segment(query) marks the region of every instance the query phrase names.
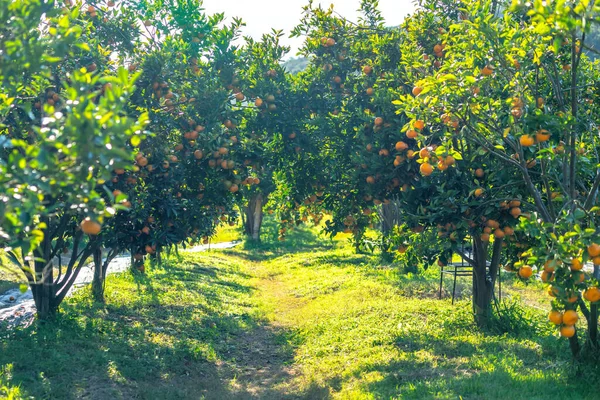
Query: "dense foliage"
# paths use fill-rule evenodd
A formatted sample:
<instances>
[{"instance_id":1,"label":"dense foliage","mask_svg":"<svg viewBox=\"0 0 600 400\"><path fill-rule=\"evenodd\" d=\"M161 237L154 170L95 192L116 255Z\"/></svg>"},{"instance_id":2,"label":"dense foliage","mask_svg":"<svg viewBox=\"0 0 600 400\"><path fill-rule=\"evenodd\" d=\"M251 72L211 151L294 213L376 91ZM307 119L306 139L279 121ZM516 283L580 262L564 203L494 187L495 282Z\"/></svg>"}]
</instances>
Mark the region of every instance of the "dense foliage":
<instances>
[{"instance_id":1,"label":"dense foliage","mask_svg":"<svg viewBox=\"0 0 600 400\"><path fill-rule=\"evenodd\" d=\"M328 234L352 233L356 249L379 247L386 260L412 265L448 264L456 253L473 265L473 311L479 326L488 326L493 312L495 280L502 265L528 281L538 269L553 298L550 318L569 339L574 356L581 355L576 326L579 310L587 320L586 349L597 349L600 253L598 190L600 185L598 135L600 69L593 60L600 6L593 1L546 1L520 2L427 0L400 27L387 27L375 1L363 0L357 24L310 2L292 35L305 37L302 71L287 71L282 62L289 49L279 43L283 33L274 30L259 41L240 37L241 19L225 26L224 15L205 16L200 0L108 1L95 4L34 0L0 1L0 146L0 244L28 278L41 318L54 314L86 260L92 256L95 264L94 296L101 301L107 265L118 253L130 252L135 268L143 273L147 256L159 260L162 252L201 241L208 242L219 223L233 223L241 213L248 237L259 241L264 210L278 214L281 241L294 226L331 215L324 228ZM366 232L378 223L380 236L367 239ZM57 255L64 253L66 265L53 266Z\"/></svg>"}]
</instances>

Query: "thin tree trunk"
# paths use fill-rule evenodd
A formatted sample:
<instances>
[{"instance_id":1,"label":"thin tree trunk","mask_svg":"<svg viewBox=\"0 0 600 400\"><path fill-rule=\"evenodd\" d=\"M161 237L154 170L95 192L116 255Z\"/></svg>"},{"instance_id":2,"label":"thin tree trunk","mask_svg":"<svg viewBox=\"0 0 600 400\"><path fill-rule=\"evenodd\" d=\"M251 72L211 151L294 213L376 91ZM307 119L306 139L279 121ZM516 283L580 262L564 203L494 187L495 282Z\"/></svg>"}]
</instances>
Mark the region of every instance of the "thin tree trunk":
<instances>
[{"instance_id":1,"label":"thin tree trunk","mask_svg":"<svg viewBox=\"0 0 600 400\"><path fill-rule=\"evenodd\" d=\"M381 231L384 236L388 236L392 232L394 227L399 223L399 214L397 205L391 202L388 204L382 204L380 209L379 214L381 218Z\"/></svg>"},{"instance_id":2,"label":"thin tree trunk","mask_svg":"<svg viewBox=\"0 0 600 400\"><path fill-rule=\"evenodd\" d=\"M593 303L590 307L590 315L588 323L588 330L589 336L590 346L595 349L598 347L598 305Z\"/></svg>"},{"instance_id":3,"label":"thin tree trunk","mask_svg":"<svg viewBox=\"0 0 600 400\"><path fill-rule=\"evenodd\" d=\"M50 258L52 241L51 235L46 234L41 244L34 253L36 259L34 261L34 269L36 277L35 285L36 289L31 291L34 295L34 300L36 307L38 319L47 320L54 313L54 307L53 303L54 293L53 266ZM47 232L50 232L52 228L50 218L44 220L47 226Z\"/></svg>"},{"instance_id":4,"label":"thin tree trunk","mask_svg":"<svg viewBox=\"0 0 600 400\"><path fill-rule=\"evenodd\" d=\"M245 233L253 240L259 242L260 240L260 233L262 225L263 217L263 197L262 193L256 193L251 197L245 210L246 217L245 220Z\"/></svg>"},{"instance_id":5,"label":"thin tree trunk","mask_svg":"<svg viewBox=\"0 0 600 400\"><path fill-rule=\"evenodd\" d=\"M94 250L93 255L94 269L94 273L92 283L92 294L94 301L104 303L104 283L103 274L102 250L99 246L98 248Z\"/></svg>"},{"instance_id":6,"label":"thin tree trunk","mask_svg":"<svg viewBox=\"0 0 600 400\"><path fill-rule=\"evenodd\" d=\"M489 326L492 310L492 303L496 278L498 273L500 257L502 249L502 239L496 239L494 243L492 258L488 267L487 262L487 245L478 238L473 238L474 252L473 259L474 263L473 268L473 310L475 317L475 321L480 328L485 328Z\"/></svg>"}]
</instances>

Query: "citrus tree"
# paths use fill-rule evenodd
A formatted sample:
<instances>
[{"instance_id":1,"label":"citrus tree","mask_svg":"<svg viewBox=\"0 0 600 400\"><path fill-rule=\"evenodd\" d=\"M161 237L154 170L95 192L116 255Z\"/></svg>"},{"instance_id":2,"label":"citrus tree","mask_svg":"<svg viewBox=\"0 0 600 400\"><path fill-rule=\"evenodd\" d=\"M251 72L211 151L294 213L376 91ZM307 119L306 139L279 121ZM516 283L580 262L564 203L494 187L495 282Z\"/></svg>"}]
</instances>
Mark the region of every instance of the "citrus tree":
<instances>
[{"instance_id":1,"label":"citrus tree","mask_svg":"<svg viewBox=\"0 0 600 400\"><path fill-rule=\"evenodd\" d=\"M361 5L362 16L357 25L336 14L332 8L326 9L309 4L304 11L304 16L294 35L305 35L307 39L302 49L303 54L311 61L307 70L300 74L311 96L309 127L323 173L318 191L323 194L321 207L334 215L326 230L332 234L343 231L354 235L356 247L360 246L366 228L376 221L379 210L383 235L380 244L386 255L390 247L388 236L398 219L393 204L396 194L412 180L416 164L398 151L407 149L414 139L406 138L401 129L407 121L404 115L397 114L392 102L395 92L404 87L404 68L400 63L401 55L399 47L402 36L400 29L387 27L375 2L363 1Z\"/></svg>"},{"instance_id":2,"label":"citrus tree","mask_svg":"<svg viewBox=\"0 0 600 400\"><path fill-rule=\"evenodd\" d=\"M126 199L129 210L116 216L105 230L102 239L105 247L112 250L102 264L97 265L95 286L98 299L102 298L102 281L111 257L125 250L130 251L133 266L143 272L146 255L160 260L162 251L176 250L177 246L209 240L220 223L231 221L235 217L233 196L241 185L234 154L238 151L237 126L241 118L238 84L235 50L231 43L237 37L241 21L235 20L231 25L220 27L224 15L205 16L198 1L177 1L166 4L162 2L122 3L120 8L106 6L98 9L97 13L104 17L94 21L97 30L111 31L112 21L127 19L142 27L133 46L127 49L115 47L114 65L127 65L130 70L137 72L136 90L130 98L129 109L132 116L148 114L150 134L145 140L131 144L136 154L134 163L113 169L113 176L107 184L115 197ZM119 45L106 36L106 48Z\"/></svg>"},{"instance_id":3,"label":"citrus tree","mask_svg":"<svg viewBox=\"0 0 600 400\"><path fill-rule=\"evenodd\" d=\"M127 115L126 102L133 89L133 82L127 70L98 71L98 62L108 60L108 55L98 58L93 49L98 43L85 34L90 28L89 22L76 10L65 9L52 1L0 1L0 18L2 23L0 77L2 104L0 108L0 140L3 146L0 155L1 197L0 240L11 260L23 270L31 288L39 316L45 318L54 313L74 282L81 266L100 244L96 237L105 218L115 213L120 206L113 206L113 197L106 194L106 183L114 166L129 162L131 155L127 150L127 142L143 136L145 117L142 113L133 119ZM54 269L53 259L64 252L70 253L67 264Z\"/></svg>"},{"instance_id":4,"label":"citrus tree","mask_svg":"<svg viewBox=\"0 0 600 400\"><path fill-rule=\"evenodd\" d=\"M282 59L290 49L280 44L281 32L275 31L265 35L258 42L248 37L245 44L238 52L239 77L241 90L237 96L242 103L244 111L240 135L241 151L237 153L242 181L240 187L240 206L243 211L242 215L245 235L252 240L259 242L265 207L276 186L274 174L284 165L294 149L290 147L298 135L295 121L300 119L302 108L296 105L297 98L292 88L291 77L282 66Z\"/></svg>"},{"instance_id":5,"label":"citrus tree","mask_svg":"<svg viewBox=\"0 0 600 400\"><path fill-rule=\"evenodd\" d=\"M599 70L582 54L590 23L597 19L598 7L594 2L544 2L499 4L502 14L493 12L496 3L431 1L405 25L413 38L405 46L404 61L410 68L411 93L400 96L396 105L413 120L407 128L416 130L419 146L425 146L430 154L420 160L421 182L415 185L417 192L404 195L405 209L422 211L420 217L443 236L450 234L459 239L471 237L474 251L465 257L474 267L474 305L478 321L484 322L489 311L491 294L478 301L480 287L492 283L502 257L525 280L537 269L545 268L541 279L552 282L553 308L550 319L557 323L563 336L569 337L573 354L580 355L575 326L579 308L588 321L587 343L594 349L597 345L596 276L584 270L584 263L595 256L597 191L600 181L598 177L596 88ZM419 120L424 122L421 129L414 129ZM486 254L491 256L490 265L486 267Z\"/></svg>"}]
</instances>

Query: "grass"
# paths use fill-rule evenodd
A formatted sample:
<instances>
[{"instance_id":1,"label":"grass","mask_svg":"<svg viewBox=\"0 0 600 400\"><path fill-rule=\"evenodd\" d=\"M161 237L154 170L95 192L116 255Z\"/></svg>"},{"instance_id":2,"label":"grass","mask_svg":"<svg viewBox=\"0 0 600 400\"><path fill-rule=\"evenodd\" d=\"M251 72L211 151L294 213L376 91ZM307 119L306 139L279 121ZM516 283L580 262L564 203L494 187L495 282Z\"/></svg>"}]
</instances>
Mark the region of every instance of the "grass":
<instances>
[{"instance_id":1,"label":"grass","mask_svg":"<svg viewBox=\"0 0 600 400\"><path fill-rule=\"evenodd\" d=\"M473 326L466 282L462 282L461 298L453 307L447 297L437 300L438 272L433 268L417 276L400 274L394 267L381 266L375 256L354 254L344 241L333 242L315 237L311 230L298 230L282 243L270 241L258 246L185 255L181 260L170 259L163 267L149 270L145 276L126 274L108 277L106 306L94 305L84 291L69 299L55 322L0 334L0 388L13 391L13 398L73 399L77 398L208 399L417 399L429 398L468 399L594 399L599 388L597 372L583 370L578 374L570 360L566 341L557 339L544 321L544 312L528 306L524 308L528 323L516 334L484 334ZM506 291L516 294L528 291L520 283L506 279Z\"/></svg>"},{"instance_id":2,"label":"grass","mask_svg":"<svg viewBox=\"0 0 600 400\"><path fill-rule=\"evenodd\" d=\"M21 284L27 282L26 278L22 271L9 261L9 260L5 253L0 249L0 294L6 291L14 288L18 288Z\"/></svg>"},{"instance_id":3,"label":"grass","mask_svg":"<svg viewBox=\"0 0 600 400\"><path fill-rule=\"evenodd\" d=\"M222 225L218 228L215 236L211 240L212 243L232 242L237 241L241 241L243 238L243 231L240 221L236 225L232 226L226 224Z\"/></svg>"}]
</instances>

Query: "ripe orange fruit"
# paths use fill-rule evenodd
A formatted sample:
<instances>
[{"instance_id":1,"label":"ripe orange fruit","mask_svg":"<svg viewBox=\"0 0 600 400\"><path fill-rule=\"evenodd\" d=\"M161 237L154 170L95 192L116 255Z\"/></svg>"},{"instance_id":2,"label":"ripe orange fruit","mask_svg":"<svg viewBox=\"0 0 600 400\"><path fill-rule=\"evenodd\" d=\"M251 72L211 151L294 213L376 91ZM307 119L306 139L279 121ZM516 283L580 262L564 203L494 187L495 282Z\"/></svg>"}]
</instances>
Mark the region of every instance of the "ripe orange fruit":
<instances>
[{"instance_id":1,"label":"ripe orange fruit","mask_svg":"<svg viewBox=\"0 0 600 400\"><path fill-rule=\"evenodd\" d=\"M336 41L332 38L328 38L326 41L326 45L327 47L331 47L335 45L336 43Z\"/></svg>"},{"instance_id":2,"label":"ripe orange fruit","mask_svg":"<svg viewBox=\"0 0 600 400\"><path fill-rule=\"evenodd\" d=\"M514 218L518 218L521 214L521 209L517 207L513 207L510 211L510 213Z\"/></svg>"},{"instance_id":3,"label":"ripe orange fruit","mask_svg":"<svg viewBox=\"0 0 600 400\"><path fill-rule=\"evenodd\" d=\"M381 126L383 123L384 122L382 117L379 117L375 118L374 122L375 126Z\"/></svg>"},{"instance_id":4,"label":"ripe orange fruit","mask_svg":"<svg viewBox=\"0 0 600 400\"><path fill-rule=\"evenodd\" d=\"M558 325L562 324L563 320L563 315L560 311L554 310L553 310L549 313L548 317L549 321L556 325Z\"/></svg>"},{"instance_id":5,"label":"ripe orange fruit","mask_svg":"<svg viewBox=\"0 0 600 400\"><path fill-rule=\"evenodd\" d=\"M475 170L475 176L479 178L483 178L485 174L484 170L480 168L479 168Z\"/></svg>"},{"instance_id":6,"label":"ripe orange fruit","mask_svg":"<svg viewBox=\"0 0 600 400\"><path fill-rule=\"evenodd\" d=\"M574 258L573 257L571 264L571 270L574 271L580 271L582 268L583 270L583 264L580 259Z\"/></svg>"},{"instance_id":7,"label":"ripe orange fruit","mask_svg":"<svg viewBox=\"0 0 600 400\"><path fill-rule=\"evenodd\" d=\"M600 301L600 290L596 287L590 287L585 291L583 295L585 299L591 302L595 302Z\"/></svg>"},{"instance_id":8,"label":"ripe orange fruit","mask_svg":"<svg viewBox=\"0 0 600 400\"><path fill-rule=\"evenodd\" d=\"M595 266L600 265L600 256L596 256L598 257L593 257L592 261Z\"/></svg>"},{"instance_id":9,"label":"ripe orange fruit","mask_svg":"<svg viewBox=\"0 0 600 400\"><path fill-rule=\"evenodd\" d=\"M94 221L89 217L86 217L80 224L80 226L82 230L85 234L91 235L95 235L99 234L101 230L101 226L98 222Z\"/></svg>"},{"instance_id":10,"label":"ripe orange fruit","mask_svg":"<svg viewBox=\"0 0 600 400\"><path fill-rule=\"evenodd\" d=\"M427 176L431 175L433 171L433 167L428 163L426 162L420 165L420 171L423 176Z\"/></svg>"},{"instance_id":11,"label":"ripe orange fruit","mask_svg":"<svg viewBox=\"0 0 600 400\"><path fill-rule=\"evenodd\" d=\"M255 106L257 107L261 107L263 104L263 100L261 98L257 98L255 101Z\"/></svg>"},{"instance_id":12,"label":"ripe orange fruit","mask_svg":"<svg viewBox=\"0 0 600 400\"><path fill-rule=\"evenodd\" d=\"M500 239L504 238L505 236L505 232L500 229L499 228L495 230L494 233L495 238Z\"/></svg>"},{"instance_id":13,"label":"ripe orange fruit","mask_svg":"<svg viewBox=\"0 0 600 400\"><path fill-rule=\"evenodd\" d=\"M237 184L233 184L229 189L230 192L233 193L237 192L239 189L239 188Z\"/></svg>"},{"instance_id":14,"label":"ripe orange fruit","mask_svg":"<svg viewBox=\"0 0 600 400\"><path fill-rule=\"evenodd\" d=\"M537 98L536 103L538 108L543 108L545 102L543 98L542 97L538 97L540 98Z\"/></svg>"},{"instance_id":15,"label":"ripe orange fruit","mask_svg":"<svg viewBox=\"0 0 600 400\"><path fill-rule=\"evenodd\" d=\"M528 279L533 274L533 270L530 266L526 265L523 265L519 270L519 276L520 276L525 279Z\"/></svg>"},{"instance_id":16,"label":"ripe orange fruit","mask_svg":"<svg viewBox=\"0 0 600 400\"><path fill-rule=\"evenodd\" d=\"M444 163L446 166L450 166L454 165L456 161L454 157L449 155L444 159Z\"/></svg>"},{"instance_id":17,"label":"ripe orange fruit","mask_svg":"<svg viewBox=\"0 0 600 400\"><path fill-rule=\"evenodd\" d=\"M418 137L418 133L414 130L411 129L406 132L406 136L409 138L414 139Z\"/></svg>"},{"instance_id":18,"label":"ripe orange fruit","mask_svg":"<svg viewBox=\"0 0 600 400\"><path fill-rule=\"evenodd\" d=\"M423 89L424 88L420 87L417 86L412 89L412 93L415 97L419 95L423 90Z\"/></svg>"},{"instance_id":19,"label":"ripe orange fruit","mask_svg":"<svg viewBox=\"0 0 600 400\"><path fill-rule=\"evenodd\" d=\"M543 271L541 275L541 278L542 282L547 283L552 281L553 279L553 272Z\"/></svg>"},{"instance_id":20,"label":"ripe orange fruit","mask_svg":"<svg viewBox=\"0 0 600 400\"><path fill-rule=\"evenodd\" d=\"M593 258L596 257L600 256L600 245L596 244L597 243L592 243L587 249L589 256Z\"/></svg>"},{"instance_id":21,"label":"ripe orange fruit","mask_svg":"<svg viewBox=\"0 0 600 400\"><path fill-rule=\"evenodd\" d=\"M405 142L401 141L400 141L396 143L395 148L398 151L402 151L407 149L408 147L408 146Z\"/></svg>"},{"instance_id":22,"label":"ripe orange fruit","mask_svg":"<svg viewBox=\"0 0 600 400\"><path fill-rule=\"evenodd\" d=\"M482 188L478 188L474 191L474 195L477 197L479 197L483 195L484 191Z\"/></svg>"},{"instance_id":23,"label":"ripe orange fruit","mask_svg":"<svg viewBox=\"0 0 600 400\"><path fill-rule=\"evenodd\" d=\"M563 325L562 327L561 325L560 332L561 336L569 338L574 336L575 334L575 327L571 325Z\"/></svg>"},{"instance_id":24,"label":"ripe orange fruit","mask_svg":"<svg viewBox=\"0 0 600 400\"><path fill-rule=\"evenodd\" d=\"M514 207L520 207L521 203L519 200L514 200L509 203L509 207L513 208Z\"/></svg>"},{"instance_id":25,"label":"ripe orange fruit","mask_svg":"<svg viewBox=\"0 0 600 400\"><path fill-rule=\"evenodd\" d=\"M556 287L552 286L549 286L547 290L548 295L552 297L556 297L560 292L560 289Z\"/></svg>"},{"instance_id":26,"label":"ripe orange fruit","mask_svg":"<svg viewBox=\"0 0 600 400\"><path fill-rule=\"evenodd\" d=\"M511 116L512 114L515 118L519 118L522 117L523 113L523 109L519 107L513 107L511 110Z\"/></svg>"},{"instance_id":27,"label":"ripe orange fruit","mask_svg":"<svg viewBox=\"0 0 600 400\"><path fill-rule=\"evenodd\" d=\"M507 226L503 228L504 233L508 236L512 236L514 233L514 229L512 227L508 226Z\"/></svg>"},{"instance_id":28,"label":"ripe orange fruit","mask_svg":"<svg viewBox=\"0 0 600 400\"><path fill-rule=\"evenodd\" d=\"M428 149L425 147L419 151L419 157L423 159L428 158L430 157L430 153Z\"/></svg>"},{"instance_id":29,"label":"ripe orange fruit","mask_svg":"<svg viewBox=\"0 0 600 400\"><path fill-rule=\"evenodd\" d=\"M374 184L375 182L375 178L373 176L369 176L366 178L366 182L369 184Z\"/></svg>"},{"instance_id":30,"label":"ripe orange fruit","mask_svg":"<svg viewBox=\"0 0 600 400\"><path fill-rule=\"evenodd\" d=\"M440 171L444 171L448 169L448 165L445 164L444 161L439 161L437 164L437 166Z\"/></svg>"},{"instance_id":31,"label":"ripe orange fruit","mask_svg":"<svg viewBox=\"0 0 600 400\"><path fill-rule=\"evenodd\" d=\"M365 75L369 75L373 72L373 68L371 66L367 65L363 67L363 70L362 70Z\"/></svg>"},{"instance_id":32,"label":"ripe orange fruit","mask_svg":"<svg viewBox=\"0 0 600 400\"><path fill-rule=\"evenodd\" d=\"M417 129L422 130L424 127L424 121L422 120L416 120L414 123L414 127Z\"/></svg>"},{"instance_id":33,"label":"ripe orange fruit","mask_svg":"<svg viewBox=\"0 0 600 400\"><path fill-rule=\"evenodd\" d=\"M499 222L496 221L492 219L489 219L485 224L491 228L495 229L499 228L500 225Z\"/></svg>"},{"instance_id":34,"label":"ripe orange fruit","mask_svg":"<svg viewBox=\"0 0 600 400\"><path fill-rule=\"evenodd\" d=\"M545 262L544 267L544 271L549 272L553 272L555 271L555 267L552 259L549 259Z\"/></svg>"},{"instance_id":35,"label":"ripe orange fruit","mask_svg":"<svg viewBox=\"0 0 600 400\"><path fill-rule=\"evenodd\" d=\"M568 310L564 312L563 317L563 323L566 325L575 325L579 319L578 316L577 312L573 310Z\"/></svg>"},{"instance_id":36,"label":"ripe orange fruit","mask_svg":"<svg viewBox=\"0 0 600 400\"><path fill-rule=\"evenodd\" d=\"M490 235L487 233L483 233L482 235L481 233L480 239L484 242L488 242L490 239Z\"/></svg>"},{"instance_id":37,"label":"ripe orange fruit","mask_svg":"<svg viewBox=\"0 0 600 400\"><path fill-rule=\"evenodd\" d=\"M550 138L550 132L544 129L540 129L540 130L536 132L536 138L537 142L544 142L549 140Z\"/></svg>"},{"instance_id":38,"label":"ripe orange fruit","mask_svg":"<svg viewBox=\"0 0 600 400\"><path fill-rule=\"evenodd\" d=\"M194 157L197 159L202 159L203 155L203 152L201 150L198 150L194 151Z\"/></svg>"},{"instance_id":39,"label":"ripe orange fruit","mask_svg":"<svg viewBox=\"0 0 600 400\"><path fill-rule=\"evenodd\" d=\"M368 88L366 89L366 93L368 96L372 96L374 93L374 89L372 88Z\"/></svg>"},{"instance_id":40,"label":"ripe orange fruit","mask_svg":"<svg viewBox=\"0 0 600 400\"><path fill-rule=\"evenodd\" d=\"M433 49L434 53L438 53L442 52L443 49L441 45L439 44L435 44L437 45L434 45Z\"/></svg>"},{"instance_id":41,"label":"ripe orange fruit","mask_svg":"<svg viewBox=\"0 0 600 400\"><path fill-rule=\"evenodd\" d=\"M488 76L492 75L494 71L493 67L487 65L481 70L481 74L484 76Z\"/></svg>"},{"instance_id":42,"label":"ripe orange fruit","mask_svg":"<svg viewBox=\"0 0 600 400\"><path fill-rule=\"evenodd\" d=\"M528 135L524 135L519 138L520 145L524 147L529 147L534 145L534 140L532 136Z\"/></svg>"}]
</instances>

